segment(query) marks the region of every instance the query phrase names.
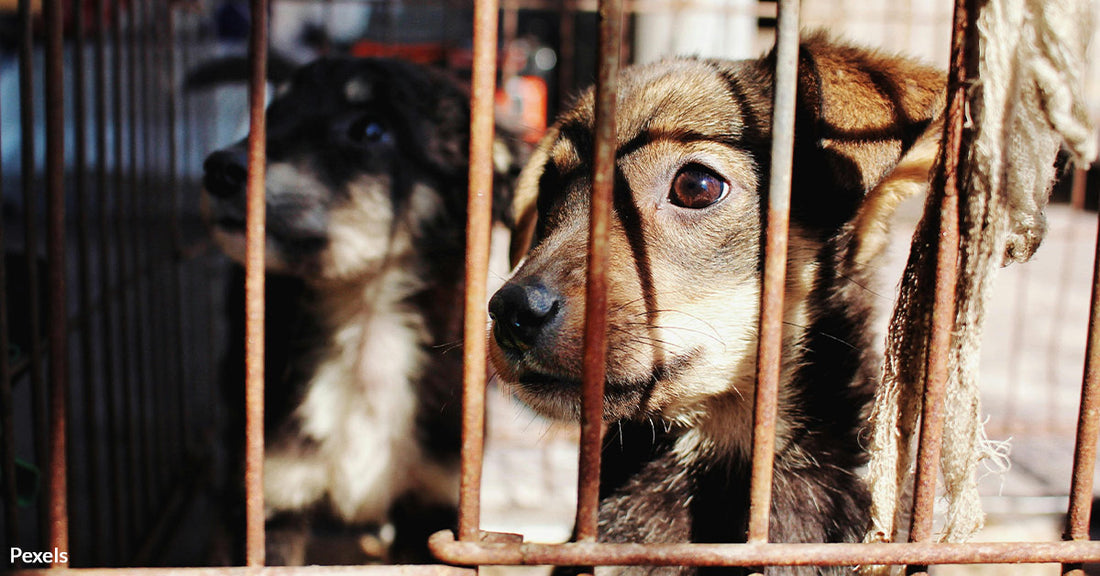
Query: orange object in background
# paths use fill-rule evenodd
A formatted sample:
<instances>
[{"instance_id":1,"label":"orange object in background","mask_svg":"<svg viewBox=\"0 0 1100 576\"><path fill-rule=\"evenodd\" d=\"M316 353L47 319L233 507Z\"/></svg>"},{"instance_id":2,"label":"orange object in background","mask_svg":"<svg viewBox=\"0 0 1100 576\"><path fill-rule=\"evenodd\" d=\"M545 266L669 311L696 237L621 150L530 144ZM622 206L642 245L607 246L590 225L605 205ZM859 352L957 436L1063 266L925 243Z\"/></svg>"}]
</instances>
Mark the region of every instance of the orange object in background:
<instances>
[{"instance_id":1,"label":"orange object in background","mask_svg":"<svg viewBox=\"0 0 1100 576\"><path fill-rule=\"evenodd\" d=\"M500 121L519 130L523 139L531 143L536 143L546 130L547 119L548 88L545 79L537 76L514 76L506 80L496 95L496 111Z\"/></svg>"}]
</instances>

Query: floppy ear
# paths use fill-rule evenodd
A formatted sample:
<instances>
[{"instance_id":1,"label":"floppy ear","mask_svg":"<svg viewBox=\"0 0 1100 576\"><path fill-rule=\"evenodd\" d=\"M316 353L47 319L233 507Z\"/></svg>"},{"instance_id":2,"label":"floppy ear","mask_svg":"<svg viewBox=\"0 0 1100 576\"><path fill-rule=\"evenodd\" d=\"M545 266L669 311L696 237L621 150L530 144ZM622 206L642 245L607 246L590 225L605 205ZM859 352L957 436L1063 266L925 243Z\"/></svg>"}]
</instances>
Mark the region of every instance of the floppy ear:
<instances>
[{"instance_id":1,"label":"floppy ear","mask_svg":"<svg viewBox=\"0 0 1100 576\"><path fill-rule=\"evenodd\" d=\"M800 47L796 120L795 163L792 186L792 205L797 219L810 226L833 231L854 218L863 205L876 207L860 213L861 226L872 228L885 225L881 219L888 216L904 196L923 189L938 148L939 119L945 100L945 75L939 71L900 57L887 57L872 51L834 43L821 34L809 36Z\"/></svg>"},{"instance_id":2,"label":"floppy ear","mask_svg":"<svg viewBox=\"0 0 1100 576\"><path fill-rule=\"evenodd\" d=\"M539 192L539 182L549 158L549 150L557 139L559 133L557 124L549 128L532 153L518 177L512 205L515 222L512 232L509 253L511 265L513 269L530 249L537 221L537 200Z\"/></svg>"}]
</instances>

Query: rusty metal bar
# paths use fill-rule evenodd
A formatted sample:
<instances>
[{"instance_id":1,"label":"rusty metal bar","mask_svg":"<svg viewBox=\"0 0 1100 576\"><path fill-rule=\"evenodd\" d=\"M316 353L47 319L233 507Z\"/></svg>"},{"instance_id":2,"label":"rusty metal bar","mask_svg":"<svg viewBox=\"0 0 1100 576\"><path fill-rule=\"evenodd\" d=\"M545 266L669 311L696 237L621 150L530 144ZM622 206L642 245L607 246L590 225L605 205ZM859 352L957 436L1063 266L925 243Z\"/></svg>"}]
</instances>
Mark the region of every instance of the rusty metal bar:
<instances>
[{"instance_id":1,"label":"rusty metal bar","mask_svg":"<svg viewBox=\"0 0 1100 576\"><path fill-rule=\"evenodd\" d=\"M70 569L65 573L74 576L117 576L122 573L131 576L477 576L473 569L438 565L407 565L385 566L376 565L360 566L313 566L296 567L288 566L255 568L247 567L151 568L132 568L123 570L102 568ZM12 576L51 576L57 573L46 570L21 570L13 572Z\"/></svg>"},{"instance_id":2,"label":"rusty metal bar","mask_svg":"<svg viewBox=\"0 0 1100 576\"><path fill-rule=\"evenodd\" d=\"M782 347L783 313L793 157L795 106L799 44L799 2L795 0L779 0L777 37L770 179L762 288L754 415L748 542L766 542L768 538L775 443L775 433Z\"/></svg>"},{"instance_id":3,"label":"rusty metal bar","mask_svg":"<svg viewBox=\"0 0 1100 576\"><path fill-rule=\"evenodd\" d=\"M100 469L100 422L96 408L99 395L95 393L95 381L93 337L94 318L91 313L93 288L91 278L91 205L88 187L87 134L86 63L85 53L86 43L85 0L74 0L72 17L74 41L73 51L73 89L74 131L76 214L78 221L78 279L80 308L85 317L79 338L81 361L81 377L84 399L84 444L87 453L88 501L89 530L93 534L86 560L93 565L101 564L104 551L108 548L106 533L100 526L103 515L100 494L103 487L103 475ZM102 155L102 148L97 148L97 153ZM75 495L70 493L70 499L75 501ZM77 445L72 442L71 449ZM75 462L77 457L69 460Z\"/></svg>"},{"instance_id":4,"label":"rusty metal bar","mask_svg":"<svg viewBox=\"0 0 1100 576\"><path fill-rule=\"evenodd\" d=\"M2 353L0 357L0 434L2 434L3 452L0 456L0 472L4 489L2 499L4 510L4 522L5 532L11 546L19 547L22 542L17 511L17 494L15 484L15 458L14 413L10 359L10 353ZM8 284L6 258L0 258L0 350L9 351L10 331L7 303ZM0 248L6 255L6 224L0 217ZM3 182L3 165L0 161L0 183ZM0 135L4 129L0 125Z\"/></svg>"},{"instance_id":5,"label":"rusty metal bar","mask_svg":"<svg viewBox=\"0 0 1100 576\"><path fill-rule=\"evenodd\" d=\"M1082 389L1068 512L1064 539L1078 541L1089 541L1089 529L1093 491L1093 479L1097 454L1097 439L1100 434L1100 235L1098 235L1091 296L1091 304ZM1063 565L1063 572L1068 575L1084 576L1083 568L1078 565Z\"/></svg>"},{"instance_id":6,"label":"rusty metal bar","mask_svg":"<svg viewBox=\"0 0 1100 576\"><path fill-rule=\"evenodd\" d=\"M124 20L127 32L132 32L134 25L132 16L121 3L115 3L115 24L112 35L114 52L113 62L115 89L114 113L116 161L114 241L118 271L117 286L119 293L119 326L117 343L120 347L121 405L120 419L126 426L126 474L129 484L125 493L129 502L129 538L138 538L142 527L142 502L138 495L141 485L137 446L139 446L137 412L135 400L135 375L132 368L136 355L131 338L132 314L126 296L131 266L125 232L130 197L127 176L135 170L133 155L126 150L124 142L132 149L136 146L133 131L126 123L134 121L124 113L124 102L132 109L134 104L132 90L124 89L125 74L133 57L132 51L123 56L128 47L124 37Z\"/></svg>"},{"instance_id":7,"label":"rusty metal bar","mask_svg":"<svg viewBox=\"0 0 1100 576\"><path fill-rule=\"evenodd\" d=\"M1084 168L1076 168L1073 173L1071 192L1071 199L1070 203L1072 207L1078 210L1084 210L1087 188L1087 180L1088 170Z\"/></svg>"},{"instance_id":8,"label":"rusty metal bar","mask_svg":"<svg viewBox=\"0 0 1100 576\"><path fill-rule=\"evenodd\" d=\"M19 0L18 6L21 38L19 52L19 65L22 159L22 185L24 212L24 250L28 297L28 312L30 317L29 354L30 377L32 389L32 400L35 458L36 464L41 467L48 465L48 400L42 366L43 350L41 328L41 294L39 284L38 249L40 244L37 217L36 171L35 118L33 19L31 0ZM40 542L50 542L48 507L39 505L38 510L38 534Z\"/></svg>"},{"instance_id":9,"label":"rusty metal bar","mask_svg":"<svg viewBox=\"0 0 1100 576\"><path fill-rule=\"evenodd\" d=\"M485 330L486 322L487 276L490 247L493 166L492 153L494 134L494 100L496 71L498 0L474 0L474 24L470 143L470 157L466 239L466 290L464 306L463 409L458 537L465 541L477 541L480 533L480 490L484 449L487 338Z\"/></svg>"},{"instance_id":10,"label":"rusty metal bar","mask_svg":"<svg viewBox=\"0 0 1100 576\"><path fill-rule=\"evenodd\" d=\"M595 542L598 538L599 484L603 423L603 399L606 370L607 286L608 235L615 180L615 165L617 145L616 122L617 84L621 55L622 0L601 0L599 4L598 55L597 80L595 90L595 140L587 263L582 391L582 408L577 512L574 536L578 542Z\"/></svg>"},{"instance_id":11,"label":"rusty metal bar","mask_svg":"<svg viewBox=\"0 0 1100 576\"><path fill-rule=\"evenodd\" d=\"M251 34L249 43L250 77L249 89L250 127L248 138L247 216L246 235L246 459L245 477L246 497L246 564L251 567L262 566L265 561L265 547L263 477L264 435L263 421L264 397L264 308L265 286L264 282L265 244L265 157L266 125L264 112L266 83L268 0L251 0Z\"/></svg>"},{"instance_id":12,"label":"rusty metal bar","mask_svg":"<svg viewBox=\"0 0 1100 576\"><path fill-rule=\"evenodd\" d=\"M95 0L96 17L94 31L95 44L96 148L98 152L96 173L99 220L98 240L100 257L99 266L102 315L102 352L105 413L107 430L109 467L114 481L110 483L111 525L114 535L113 550L116 559L122 560L125 547L125 514L122 497L126 476L123 465L123 458L116 439L122 437L121 421L116 404L118 374L115 369L114 354L117 330L112 296L111 243L110 239L111 219L108 171L108 145L107 138L108 106L106 45L109 14L106 10L106 0ZM121 157L116 148L115 169L120 172ZM119 129L116 122L116 136ZM117 203L117 186L115 197Z\"/></svg>"},{"instance_id":13,"label":"rusty metal bar","mask_svg":"<svg viewBox=\"0 0 1100 576\"><path fill-rule=\"evenodd\" d=\"M965 156L968 143L964 136L964 120L968 83L972 76L977 54L973 37L977 7L972 0L956 0L955 6L944 142L941 161L933 182L933 192L941 203L935 277L935 290L925 371L925 382L916 469L913 508L909 538L911 542L927 542L933 537L934 507L944 424L944 400L949 371L949 360L956 309L956 291L959 251L959 183L960 163ZM917 564L906 569L909 574L927 573L927 566Z\"/></svg>"},{"instance_id":14,"label":"rusty metal bar","mask_svg":"<svg viewBox=\"0 0 1100 576\"><path fill-rule=\"evenodd\" d=\"M891 565L914 564L1054 563L1069 561L1100 562L1100 542L1082 542L910 543L823 543L801 544L774 543L718 544L685 543L679 544L613 544L607 543L525 544L498 544L455 541L449 532L441 532L432 536L429 543L433 552L445 562L458 565L611 565L710 566L774 566L887 564Z\"/></svg>"},{"instance_id":15,"label":"rusty metal bar","mask_svg":"<svg viewBox=\"0 0 1100 576\"><path fill-rule=\"evenodd\" d=\"M559 98L557 104L559 109L563 108L569 95L573 94L575 81L575 74L576 8L570 0L562 0L558 6L559 14L559 34L558 85L557 89Z\"/></svg>"},{"instance_id":16,"label":"rusty metal bar","mask_svg":"<svg viewBox=\"0 0 1100 576\"><path fill-rule=\"evenodd\" d=\"M156 496L152 493L153 475L149 423L144 416L146 375L145 371L146 341L143 332L145 317L141 304L141 280L143 243L139 233L141 203L140 172L144 167L141 161L145 144L141 139L141 111L144 104L141 98L141 78L138 73L144 56L138 40L142 23L139 2L135 0L127 3L128 24L126 41L129 51L127 63L127 90L129 146L128 187L128 218L121 223L130 273L121 276L123 294L129 293L129 297L124 297L123 305L131 310L131 321L124 326L128 339L133 336L131 352L132 369L129 394L130 405L128 409L132 436L130 448L133 453L136 478L131 497L142 504L144 513L137 518L135 538L144 533L150 516L155 508Z\"/></svg>"},{"instance_id":17,"label":"rusty metal bar","mask_svg":"<svg viewBox=\"0 0 1100 576\"><path fill-rule=\"evenodd\" d=\"M180 268L183 263L184 242L180 217L179 149L177 139L179 128L178 120L180 108L177 90L168 90L167 114L168 118L168 136L169 220L171 239L171 257L173 262L170 268L171 301L176 311L176 339L174 349L178 411L178 430L179 447L185 456L189 439L190 403L191 396L186 385L189 371L184 359L186 341L183 288ZM165 8L166 20L166 64L173 87L175 84L177 65L176 40L176 9L170 2Z\"/></svg>"},{"instance_id":18,"label":"rusty metal bar","mask_svg":"<svg viewBox=\"0 0 1100 576\"><path fill-rule=\"evenodd\" d=\"M69 529L67 479L68 370L65 236L64 77L63 16L61 0L44 0L43 10L45 25L46 179L47 207L47 263L49 290L49 365L50 399L49 500L50 546L62 550L69 550ZM54 567L63 565L55 559Z\"/></svg>"}]
</instances>

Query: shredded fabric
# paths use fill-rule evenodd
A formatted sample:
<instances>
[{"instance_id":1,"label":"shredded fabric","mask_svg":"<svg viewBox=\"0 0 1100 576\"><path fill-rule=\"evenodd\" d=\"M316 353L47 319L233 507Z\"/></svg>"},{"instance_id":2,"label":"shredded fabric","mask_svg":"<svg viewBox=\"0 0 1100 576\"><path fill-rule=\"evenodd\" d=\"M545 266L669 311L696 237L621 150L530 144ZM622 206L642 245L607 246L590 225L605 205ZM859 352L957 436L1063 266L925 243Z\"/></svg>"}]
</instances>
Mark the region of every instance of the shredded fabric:
<instances>
[{"instance_id":1,"label":"shredded fabric","mask_svg":"<svg viewBox=\"0 0 1100 576\"><path fill-rule=\"evenodd\" d=\"M1082 94L1086 50L1091 31L1091 5L1087 0L991 0L981 3L977 24L980 51L978 79L967 89L969 150L964 150L959 188L960 246L954 329L950 353L941 459L945 511L940 541L957 542L968 540L983 526L984 518L977 490L977 467L984 460L993 468L1007 468L1007 445L986 439L978 389L978 362L986 302L998 267L1013 262L1024 262L1034 254L1046 230L1044 210L1055 175L1055 156L1063 144L1075 163L1085 167L1096 155L1096 141ZM907 488L912 482L931 315L940 205L930 198L915 236L889 329L882 378L871 413L870 463L867 478L872 495L871 521L866 542L903 541L908 531L909 497ZM890 573L886 567L864 566L864 574Z\"/></svg>"}]
</instances>

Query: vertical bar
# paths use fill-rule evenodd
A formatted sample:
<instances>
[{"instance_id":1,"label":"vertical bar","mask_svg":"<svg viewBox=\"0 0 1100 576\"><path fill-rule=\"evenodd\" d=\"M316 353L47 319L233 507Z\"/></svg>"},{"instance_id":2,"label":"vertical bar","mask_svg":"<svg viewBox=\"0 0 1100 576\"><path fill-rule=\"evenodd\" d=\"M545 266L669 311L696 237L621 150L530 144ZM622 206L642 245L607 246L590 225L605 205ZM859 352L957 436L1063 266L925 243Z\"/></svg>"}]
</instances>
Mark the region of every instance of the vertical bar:
<instances>
[{"instance_id":1,"label":"vertical bar","mask_svg":"<svg viewBox=\"0 0 1100 576\"><path fill-rule=\"evenodd\" d=\"M948 91L943 159L933 181L933 192L941 201L935 280L935 293L931 322L931 331L925 370L925 386L918 446L913 509L909 539L912 543L929 541L933 534L933 511L942 440L945 389L949 374L950 347L956 312L956 290L959 243L959 186L958 179L960 160L965 156L963 127L968 83L977 56L972 38L977 11L973 0L956 0L953 23L951 62ZM907 574L925 574L927 566L909 566Z\"/></svg>"},{"instance_id":2,"label":"vertical bar","mask_svg":"<svg viewBox=\"0 0 1100 576\"><path fill-rule=\"evenodd\" d=\"M120 349L121 411L119 422L119 441L123 439L122 428L125 423L126 476L129 484L125 493L129 501L129 531L127 542L137 539L141 526L141 513L139 493L141 484L137 452L138 440L134 383L135 376L131 368L135 357L130 336L132 326L130 306L126 298L131 267L124 228L127 221L127 171L122 168L128 157L128 170L133 171L133 155L125 153L124 138L129 137L129 148L135 147L132 130L125 125L124 120L132 122L124 113L124 96L132 109L133 105L132 90L123 90L125 68L123 54L127 47L123 37L123 20L127 13L126 8L120 3L115 3L115 24L112 32L114 53L113 59L115 98L113 107L116 168L115 179L115 217L113 225L117 271L117 284L112 291L118 299L119 315L117 343ZM127 19L128 30L133 28L132 14ZM125 59L132 59L132 51Z\"/></svg>"},{"instance_id":3,"label":"vertical bar","mask_svg":"<svg viewBox=\"0 0 1100 576\"><path fill-rule=\"evenodd\" d=\"M1089 529L1093 489L1093 477L1097 453L1097 439L1100 434L1100 234L1098 234L1093 280L1089 325L1083 381L1068 513L1064 540L1089 540ZM1085 576L1081 566L1067 564L1062 567L1064 575Z\"/></svg>"},{"instance_id":4,"label":"vertical bar","mask_svg":"<svg viewBox=\"0 0 1100 576\"><path fill-rule=\"evenodd\" d=\"M14 413L12 391L11 372L9 351L10 328L8 316L7 301L8 283L6 267L6 258L0 256L0 350L5 351L0 357L0 432L3 436L3 453L0 457L0 470L2 474L4 517L5 532L10 546L21 547L19 521L17 511L17 494L15 486L15 458ZM0 252L6 253L5 231L6 226L3 218L0 218ZM2 162L0 162L0 184L3 180ZM14 563L13 568L19 568L18 563ZM0 125L0 134L4 129ZM1 149L0 158L4 158Z\"/></svg>"},{"instance_id":5,"label":"vertical bar","mask_svg":"<svg viewBox=\"0 0 1100 576\"><path fill-rule=\"evenodd\" d=\"M782 345L783 307L787 252L791 178L793 155L795 106L799 44L799 4L797 0L779 0L778 15L770 181L762 288L754 413L752 462L750 486L750 513L748 531L748 542L766 542L768 538L773 470L776 419Z\"/></svg>"},{"instance_id":6,"label":"vertical bar","mask_svg":"<svg viewBox=\"0 0 1100 576\"><path fill-rule=\"evenodd\" d=\"M114 362L115 336L114 301L112 282L110 228L107 125L108 120L106 34L109 16L106 10L106 0L95 0L95 18L94 37L95 45L96 139L97 160L96 175L97 204L99 208L99 221L98 240L100 258L99 265L102 323L103 396L105 405L106 437L109 467L113 481L109 483L114 554L117 562L121 562L124 551L125 535L124 512L122 499L125 477L118 441L122 436L119 416L116 406L117 375ZM115 155L116 171L120 168L121 156Z\"/></svg>"},{"instance_id":7,"label":"vertical bar","mask_svg":"<svg viewBox=\"0 0 1100 576\"><path fill-rule=\"evenodd\" d=\"M67 426L67 385L68 357L67 350L68 318L66 297L65 233L64 90L63 15L60 0L44 0L44 12L46 39L45 57L46 135L46 182L48 219L47 224L47 254L50 307L49 312L49 362L51 429L49 456L50 544L53 548L69 551L66 442ZM52 567L65 566L56 557Z\"/></svg>"},{"instance_id":8,"label":"vertical bar","mask_svg":"<svg viewBox=\"0 0 1100 576\"><path fill-rule=\"evenodd\" d=\"M574 92L575 72L575 60L574 56L576 37L575 28L576 16L575 7L570 0L562 0L560 7L559 22L559 29L558 88L559 100L557 104L559 109L563 108L566 100Z\"/></svg>"},{"instance_id":9,"label":"vertical bar","mask_svg":"<svg viewBox=\"0 0 1100 576\"><path fill-rule=\"evenodd\" d=\"M184 316L183 309L184 303L180 268L182 264L183 241L180 220L180 201L178 133L179 102L176 90L168 90L168 171L170 198L169 210L171 241L171 251L170 286L172 291L171 302L176 312L176 338L174 350L178 409L178 445L185 455L189 434L189 407L190 397L186 387L188 368L184 360L185 345ZM167 21L165 38L167 43L166 65L174 87L177 67L176 42L176 11L170 2L165 8Z\"/></svg>"},{"instance_id":10,"label":"vertical bar","mask_svg":"<svg viewBox=\"0 0 1100 576\"><path fill-rule=\"evenodd\" d=\"M22 162L21 170L24 211L24 245L30 324L29 340L30 344L29 360L33 410L35 459L37 466L42 467L48 465L48 412L46 388L42 367L42 337L40 324L41 296L39 285L38 248L40 243L37 216L38 199L35 191L36 178L35 109L33 49L33 18L31 0L18 0L21 37L19 56ZM38 510L38 534L40 542L49 542L49 517L47 507L39 505Z\"/></svg>"},{"instance_id":11,"label":"vertical bar","mask_svg":"<svg viewBox=\"0 0 1100 576\"><path fill-rule=\"evenodd\" d=\"M593 166L587 276L582 391L582 407L576 536L578 542L598 540L599 482L602 440L604 388L606 372L607 286L608 235L615 178L617 80L621 58L622 0L600 0L598 6L599 21L598 40L599 57L595 98L595 148Z\"/></svg>"},{"instance_id":12,"label":"vertical bar","mask_svg":"<svg viewBox=\"0 0 1100 576\"><path fill-rule=\"evenodd\" d=\"M463 434L460 485L458 538L465 541L477 541L480 533L480 491L484 445L487 341L485 331L486 322L487 276L489 254L493 168L492 153L494 134L494 100L496 71L498 0L474 0L474 17L470 158L466 240L466 290L464 308Z\"/></svg>"},{"instance_id":13,"label":"vertical bar","mask_svg":"<svg viewBox=\"0 0 1100 576\"><path fill-rule=\"evenodd\" d=\"M263 566L265 559L263 478L264 430L263 426L264 342L265 182L265 158L266 126L264 113L267 57L267 0L251 0L251 34L249 46L251 73L249 90L250 124L248 143L247 215L246 236L246 470L245 475L246 497L246 565L251 566Z\"/></svg>"},{"instance_id":14,"label":"vertical bar","mask_svg":"<svg viewBox=\"0 0 1100 576\"><path fill-rule=\"evenodd\" d=\"M103 551L107 548L106 532L101 529L102 509L100 495L103 477L99 467L100 461L99 421L97 407L100 395L95 392L95 379L93 341L95 322L92 298L93 291L90 266L91 234L90 229L91 209L87 178L87 113L85 60L85 0L74 0L72 17L74 38L73 55L73 96L75 148L75 184L79 242L78 275L81 315L84 319L84 325L80 331L81 367L81 379L84 391L84 443L87 463L89 527L95 541L90 543L86 561L92 565L100 565ZM97 154L103 155L102 148L96 148Z\"/></svg>"},{"instance_id":15,"label":"vertical bar","mask_svg":"<svg viewBox=\"0 0 1100 576\"><path fill-rule=\"evenodd\" d=\"M1071 206L1078 210L1084 210L1087 189L1086 185L1087 181L1088 170L1083 168L1075 168L1073 175L1071 193Z\"/></svg>"}]
</instances>

